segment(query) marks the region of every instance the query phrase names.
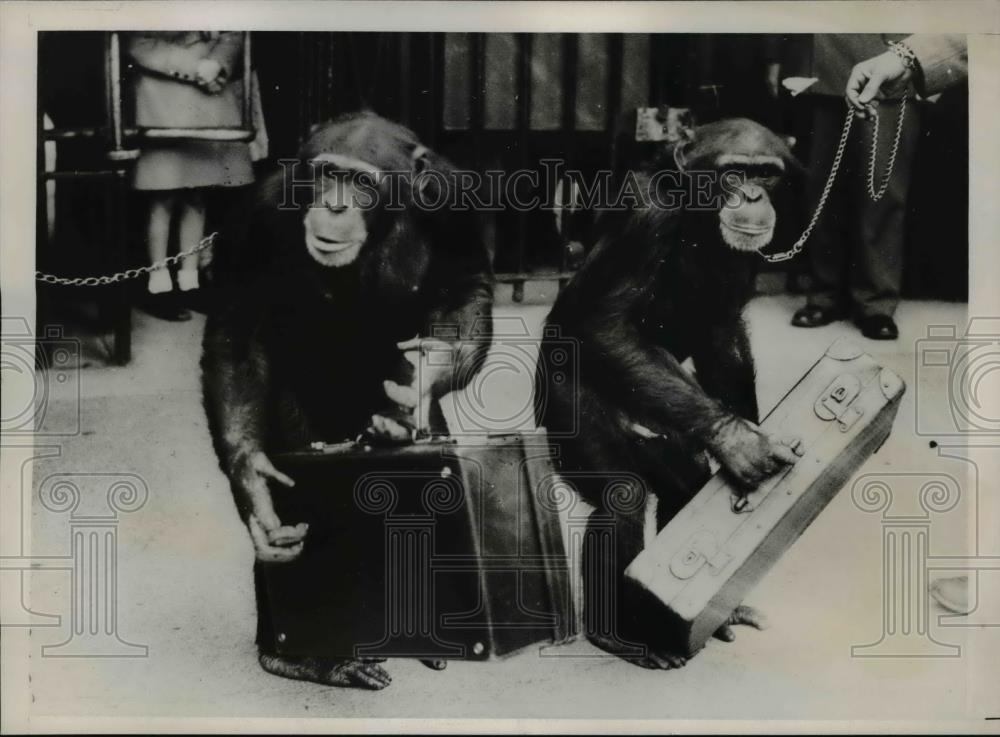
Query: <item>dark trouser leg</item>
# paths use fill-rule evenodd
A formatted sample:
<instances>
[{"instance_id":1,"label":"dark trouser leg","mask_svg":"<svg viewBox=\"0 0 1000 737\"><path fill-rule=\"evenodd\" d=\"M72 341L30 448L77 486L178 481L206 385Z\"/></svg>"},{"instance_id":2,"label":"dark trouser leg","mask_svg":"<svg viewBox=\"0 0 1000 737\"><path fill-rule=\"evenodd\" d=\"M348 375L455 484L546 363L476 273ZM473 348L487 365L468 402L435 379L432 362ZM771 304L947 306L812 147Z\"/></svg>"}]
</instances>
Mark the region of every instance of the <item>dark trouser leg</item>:
<instances>
[{"instance_id":1,"label":"dark trouser leg","mask_svg":"<svg viewBox=\"0 0 1000 737\"><path fill-rule=\"evenodd\" d=\"M846 196L847 180L852 174L850 156L845 154L837 179L818 222L805 248L812 283L808 295L807 304L828 309L839 309L845 306L845 298L850 240L850 198ZM806 188L807 217L812 217L830 172L842 131L846 110L844 100L816 95L811 102L813 110L812 121L813 128Z\"/></svg>"},{"instance_id":2,"label":"dark trouser leg","mask_svg":"<svg viewBox=\"0 0 1000 737\"><path fill-rule=\"evenodd\" d=\"M858 169L851 183L856 215L853 226L855 247L852 261L851 298L859 318L874 315L892 316L898 303L902 281L906 206L913 160L920 130L918 105L907 100L904 121L892 174L884 195L878 202L872 199L868 190L868 167L871 151L871 125L866 121L855 121L860 129L857 136L852 136L853 155ZM879 106L878 154L875 169L875 190L880 187L892 147L900 109L899 103L882 102Z\"/></svg>"}]
</instances>

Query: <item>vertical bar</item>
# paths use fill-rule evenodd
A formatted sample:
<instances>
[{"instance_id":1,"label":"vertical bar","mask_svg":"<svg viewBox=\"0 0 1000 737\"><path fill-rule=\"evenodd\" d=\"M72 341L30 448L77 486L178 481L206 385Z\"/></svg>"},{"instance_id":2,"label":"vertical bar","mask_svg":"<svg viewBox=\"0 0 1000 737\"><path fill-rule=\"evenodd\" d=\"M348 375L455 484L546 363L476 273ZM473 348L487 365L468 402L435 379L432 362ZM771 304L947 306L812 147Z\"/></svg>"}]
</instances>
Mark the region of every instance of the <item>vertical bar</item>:
<instances>
[{"instance_id":1,"label":"vertical bar","mask_svg":"<svg viewBox=\"0 0 1000 737\"><path fill-rule=\"evenodd\" d=\"M308 81L304 74L307 67L307 50L306 45L307 41L305 32L298 32L298 56L299 62L297 79L299 87L297 96L299 112L299 124L298 128L299 140L299 146L305 140L305 134L308 129L307 118L307 107L306 98L308 94Z\"/></svg>"},{"instance_id":2,"label":"vertical bar","mask_svg":"<svg viewBox=\"0 0 1000 737\"><path fill-rule=\"evenodd\" d=\"M576 110L577 86L578 35L571 33L562 34L563 58L562 77L563 97L562 118L561 125L564 142L572 144Z\"/></svg>"},{"instance_id":3,"label":"vertical bar","mask_svg":"<svg viewBox=\"0 0 1000 737\"><path fill-rule=\"evenodd\" d=\"M49 271L49 249L51 245L48 238L47 179L43 175L45 168L45 143L42 83L43 75L39 73L36 77L36 246L36 270ZM47 334L45 328L48 317L49 286L36 281L36 299L35 334L39 336ZM36 339L35 348L35 358L36 368L43 368L49 365L49 358L45 350L45 342ZM41 67L41 59L39 59L39 70Z\"/></svg>"},{"instance_id":4,"label":"vertical bar","mask_svg":"<svg viewBox=\"0 0 1000 737\"><path fill-rule=\"evenodd\" d=\"M411 98L413 65L411 63L411 35L408 31L398 34L399 42L398 46L399 72L398 105L399 119L408 127L412 128Z\"/></svg>"},{"instance_id":5,"label":"vertical bar","mask_svg":"<svg viewBox=\"0 0 1000 737\"><path fill-rule=\"evenodd\" d=\"M430 86L430 131L427 139L429 147L436 148L440 146L443 129L444 103L444 53L445 33L438 32L433 34L429 49L429 65L431 77Z\"/></svg>"},{"instance_id":6,"label":"vertical bar","mask_svg":"<svg viewBox=\"0 0 1000 737\"><path fill-rule=\"evenodd\" d=\"M127 202L128 192L126 168L118 167L115 171L111 195L115 202L111 223L114 230L113 241L115 245L114 270L126 268L128 261ZM131 358L131 307L129 299L129 287L127 282L121 282L113 287L115 294L115 307L113 361L119 365L127 365Z\"/></svg>"},{"instance_id":7,"label":"vertical bar","mask_svg":"<svg viewBox=\"0 0 1000 737\"><path fill-rule=\"evenodd\" d=\"M118 32L109 32L107 39L106 76L106 104L108 109L109 125L111 136L110 144L113 151L121 151L123 147L122 102L120 79L121 74L120 59L120 41Z\"/></svg>"},{"instance_id":8,"label":"vertical bar","mask_svg":"<svg viewBox=\"0 0 1000 737\"><path fill-rule=\"evenodd\" d=\"M315 122L319 122L335 117L342 110L336 103L344 104L339 95L335 96L333 92L335 81L333 73L334 66L344 69L348 68L342 64L335 64L334 59L338 51L347 54L352 46L349 35L344 37L345 42L338 46L336 42L337 38L333 33L323 34L321 49L321 63L320 72L317 76L317 99L320 109Z\"/></svg>"},{"instance_id":9,"label":"vertical bar","mask_svg":"<svg viewBox=\"0 0 1000 737\"><path fill-rule=\"evenodd\" d=\"M481 165L482 136L484 117L484 65L485 64L483 33L470 33L469 60L470 58L472 84L471 88L470 125L473 143L473 166L478 169Z\"/></svg>"},{"instance_id":10,"label":"vertical bar","mask_svg":"<svg viewBox=\"0 0 1000 737\"><path fill-rule=\"evenodd\" d=\"M648 104L651 106L657 106L661 103L661 99L663 83L663 52L661 40L664 34L658 34L654 33L650 34L649 51L650 56L649 63L649 83Z\"/></svg>"},{"instance_id":11,"label":"vertical bar","mask_svg":"<svg viewBox=\"0 0 1000 737\"><path fill-rule=\"evenodd\" d=\"M607 91L606 106L606 124L608 139L608 160L613 168L617 165L617 131L622 102L624 38L622 34L608 34L607 48L608 58Z\"/></svg>"},{"instance_id":12,"label":"vertical bar","mask_svg":"<svg viewBox=\"0 0 1000 737\"><path fill-rule=\"evenodd\" d=\"M110 32L107 37L106 76L105 84L108 125L110 136L111 157L115 163L115 176L108 196L116 203L109 207L108 225L113 231L112 239L115 251L111 260L117 272L127 264L126 199L127 193L124 160L119 153L123 151L123 134L121 81L120 37L118 32ZM112 360L120 365L126 365L131 357L131 309L128 299L127 285L123 283L114 287L114 343Z\"/></svg>"},{"instance_id":13,"label":"vertical bar","mask_svg":"<svg viewBox=\"0 0 1000 737\"><path fill-rule=\"evenodd\" d=\"M244 32L243 59L243 71L244 91L242 105L242 123L241 127L245 130L250 130L253 126L252 103L253 102L252 87L251 52L251 32Z\"/></svg>"},{"instance_id":14,"label":"vertical bar","mask_svg":"<svg viewBox=\"0 0 1000 737\"><path fill-rule=\"evenodd\" d=\"M561 129L561 135L567 168L571 166L575 153L576 104L577 96L578 35L568 33L563 35L563 67L562 71L563 101ZM568 268L568 249L563 242L560 254L560 272L565 272ZM566 279L559 279L560 290L565 285Z\"/></svg>"},{"instance_id":15,"label":"vertical bar","mask_svg":"<svg viewBox=\"0 0 1000 737\"><path fill-rule=\"evenodd\" d=\"M518 73L517 77L518 93L517 128L519 167L525 170L529 164L528 157L528 146L530 138L530 117L532 101L531 94L531 64L533 47L531 34L521 33L517 34L518 53ZM517 251L516 272L522 275L527 273L526 257L527 225L527 213L518 209L517 216ZM513 282L512 299L516 302L523 302L525 279L520 279Z\"/></svg>"}]
</instances>

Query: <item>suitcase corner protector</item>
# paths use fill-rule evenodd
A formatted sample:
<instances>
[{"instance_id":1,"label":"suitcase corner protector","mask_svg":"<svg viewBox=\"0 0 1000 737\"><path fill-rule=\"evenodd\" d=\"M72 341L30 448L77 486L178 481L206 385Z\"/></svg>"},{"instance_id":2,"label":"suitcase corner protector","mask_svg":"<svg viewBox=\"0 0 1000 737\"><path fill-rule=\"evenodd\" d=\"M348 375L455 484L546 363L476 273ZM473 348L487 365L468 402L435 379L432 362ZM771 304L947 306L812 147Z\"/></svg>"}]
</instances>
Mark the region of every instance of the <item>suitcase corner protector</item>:
<instances>
[{"instance_id":1,"label":"suitcase corner protector","mask_svg":"<svg viewBox=\"0 0 1000 737\"><path fill-rule=\"evenodd\" d=\"M842 361L850 361L861 357L864 353L860 346L850 338L845 336L841 336L834 341L827 349L825 355L835 360Z\"/></svg>"},{"instance_id":2,"label":"suitcase corner protector","mask_svg":"<svg viewBox=\"0 0 1000 737\"><path fill-rule=\"evenodd\" d=\"M905 393L906 387L905 381L900 376L890 369L883 367L880 372L879 380L881 389L884 396L887 400L893 400Z\"/></svg>"}]
</instances>

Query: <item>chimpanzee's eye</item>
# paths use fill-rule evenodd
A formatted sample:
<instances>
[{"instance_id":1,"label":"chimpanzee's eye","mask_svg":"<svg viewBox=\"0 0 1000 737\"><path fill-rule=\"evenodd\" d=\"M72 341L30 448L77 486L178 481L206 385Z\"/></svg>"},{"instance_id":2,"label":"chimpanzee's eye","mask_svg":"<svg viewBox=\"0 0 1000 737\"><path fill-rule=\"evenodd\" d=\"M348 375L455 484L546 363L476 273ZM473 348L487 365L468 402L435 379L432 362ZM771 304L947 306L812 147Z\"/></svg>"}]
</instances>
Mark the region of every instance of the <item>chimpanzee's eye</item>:
<instances>
[{"instance_id":1,"label":"chimpanzee's eye","mask_svg":"<svg viewBox=\"0 0 1000 737\"><path fill-rule=\"evenodd\" d=\"M749 179L746 169L741 166L731 166L724 169L721 173L722 181L731 186L735 187L739 187Z\"/></svg>"},{"instance_id":2,"label":"chimpanzee's eye","mask_svg":"<svg viewBox=\"0 0 1000 737\"><path fill-rule=\"evenodd\" d=\"M782 170L779 166L772 164L758 164L748 167L747 175L748 179L769 190L777 186L783 174Z\"/></svg>"},{"instance_id":3,"label":"chimpanzee's eye","mask_svg":"<svg viewBox=\"0 0 1000 737\"><path fill-rule=\"evenodd\" d=\"M324 163L321 168L322 177L327 180L344 181L348 175L347 171L338 167L334 164L330 163Z\"/></svg>"}]
</instances>

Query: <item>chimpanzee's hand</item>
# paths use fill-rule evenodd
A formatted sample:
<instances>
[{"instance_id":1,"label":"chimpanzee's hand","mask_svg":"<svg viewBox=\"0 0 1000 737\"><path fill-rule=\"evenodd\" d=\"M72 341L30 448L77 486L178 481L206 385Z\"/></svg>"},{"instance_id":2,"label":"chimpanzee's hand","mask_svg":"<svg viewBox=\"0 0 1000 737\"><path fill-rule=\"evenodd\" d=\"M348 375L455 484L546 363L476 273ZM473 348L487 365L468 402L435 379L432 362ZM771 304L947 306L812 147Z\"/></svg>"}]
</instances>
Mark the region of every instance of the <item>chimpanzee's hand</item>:
<instances>
[{"instance_id":1,"label":"chimpanzee's hand","mask_svg":"<svg viewBox=\"0 0 1000 737\"><path fill-rule=\"evenodd\" d=\"M784 466L794 464L804 451L801 440L789 438L777 439L764 432L757 426L741 418L733 416L718 423L708 445L709 449L726 471L740 484L747 487L755 486Z\"/></svg>"},{"instance_id":2,"label":"chimpanzee's hand","mask_svg":"<svg viewBox=\"0 0 1000 737\"><path fill-rule=\"evenodd\" d=\"M275 512L268 483L270 479L290 488L296 483L289 477L276 469L266 455L261 450L244 455L234 464L233 481L242 495L241 505L246 517L246 521L258 560L264 562L285 562L293 560L302 552L308 524L303 523L293 526L284 526Z\"/></svg>"}]
</instances>

